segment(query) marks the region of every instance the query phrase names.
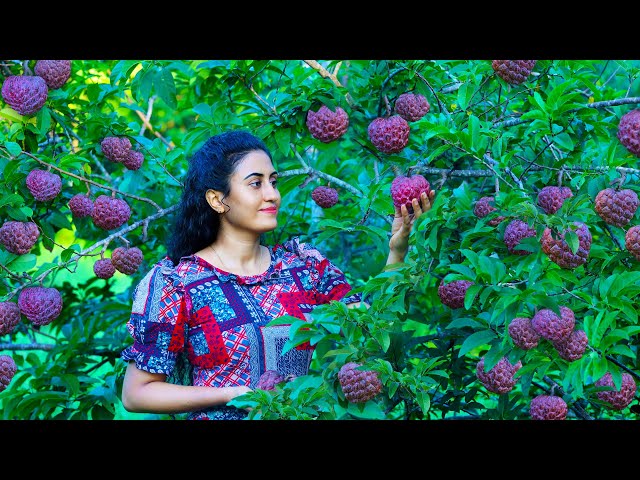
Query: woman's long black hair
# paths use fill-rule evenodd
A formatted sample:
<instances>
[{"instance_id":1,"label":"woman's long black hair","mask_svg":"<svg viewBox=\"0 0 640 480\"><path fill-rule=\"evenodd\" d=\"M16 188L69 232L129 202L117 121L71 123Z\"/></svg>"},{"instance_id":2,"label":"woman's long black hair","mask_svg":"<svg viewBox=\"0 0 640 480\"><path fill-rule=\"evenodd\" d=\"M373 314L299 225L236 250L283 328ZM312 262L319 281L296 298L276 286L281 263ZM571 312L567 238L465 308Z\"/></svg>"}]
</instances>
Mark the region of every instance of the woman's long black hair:
<instances>
[{"instance_id":1,"label":"woman's long black hair","mask_svg":"<svg viewBox=\"0 0 640 480\"><path fill-rule=\"evenodd\" d=\"M262 150L271 158L271 154L264 142L249 132L238 130L222 133L211 137L190 157L182 195L171 233L167 243L168 255L175 266L183 256L190 255L204 248L216 239L219 229L219 216L210 206L206 200L205 194L208 189L221 190L225 196L229 194L230 186L230 178L239 162L251 151Z\"/></svg>"}]
</instances>

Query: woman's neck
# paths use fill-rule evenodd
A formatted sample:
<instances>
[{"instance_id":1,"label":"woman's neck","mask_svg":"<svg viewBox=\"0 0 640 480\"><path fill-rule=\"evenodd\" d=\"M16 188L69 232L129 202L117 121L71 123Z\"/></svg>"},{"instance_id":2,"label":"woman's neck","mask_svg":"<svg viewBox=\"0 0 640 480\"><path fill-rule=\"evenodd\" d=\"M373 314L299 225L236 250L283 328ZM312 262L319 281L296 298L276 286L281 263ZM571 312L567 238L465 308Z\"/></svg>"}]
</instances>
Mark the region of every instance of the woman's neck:
<instances>
[{"instance_id":1,"label":"woman's neck","mask_svg":"<svg viewBox=\"0 0 640 480\"><path fill-rule=\"evenodd\" d=\"M229 272L245 276L254 275L264 272L269 265L270 257L266 248L261 246L258 238L251 240L227 237L229 236L219 235L217 239L207 248L213 255L213 264Z\"/></svg>"}]
</instances>

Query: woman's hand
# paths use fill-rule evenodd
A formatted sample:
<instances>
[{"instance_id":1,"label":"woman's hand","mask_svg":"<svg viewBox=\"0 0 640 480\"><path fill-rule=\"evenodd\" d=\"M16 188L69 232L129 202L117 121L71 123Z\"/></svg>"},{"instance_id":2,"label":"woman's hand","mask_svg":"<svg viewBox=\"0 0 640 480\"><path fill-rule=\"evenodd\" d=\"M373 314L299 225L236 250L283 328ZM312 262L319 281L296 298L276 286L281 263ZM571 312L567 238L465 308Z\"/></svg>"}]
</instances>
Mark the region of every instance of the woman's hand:
<instances>
[{"instance_id":1,"label":"woman's hand","mask_svg":"<svg viewBox=\"0 0 640 480\"><path fill-rule=\"evenodd\" d=\"M391 230L392 235L389 242L389 246L390 252L387 264L403 262L408 250L408 241L411 230L416 219L431 209L435 196L435 190L430 190L428 196L426 192L422 193L420 199L416 198L412 199L413 213L410 214L405 204L399 208L395 207L394 219L392 223Z\"/></svg>"}]
</instances>

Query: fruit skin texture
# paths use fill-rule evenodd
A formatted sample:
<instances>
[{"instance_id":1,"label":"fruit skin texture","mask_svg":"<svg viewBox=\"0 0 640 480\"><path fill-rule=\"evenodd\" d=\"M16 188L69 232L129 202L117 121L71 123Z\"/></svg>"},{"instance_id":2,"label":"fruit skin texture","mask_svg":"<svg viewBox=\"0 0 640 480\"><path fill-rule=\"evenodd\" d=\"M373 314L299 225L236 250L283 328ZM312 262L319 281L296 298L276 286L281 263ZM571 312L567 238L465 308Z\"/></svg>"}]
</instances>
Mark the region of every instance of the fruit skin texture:
<instances>
[{"instance_id":1,"label":"fruit skin texture","mask_svg":"<svg viewBox=\"0 0 640 480\"><path fill-rule=\"evenodd\" d=\"M530 318L522 317L516 317L509 323L508 332L515 345L525 350L530 350L537 346L540 340L540 336L533 327Z\"/></svg>"},{"instance_id":2,"label":"fruit skin texture","mask_svg":"<svg viewBox=\"0 0 640 480\"><path fill-rule=\"evenodd\" d=\"M565 199L572 197L573 193L569 187L545 186L540 191L537 196L537 204L544 210L546 214L552 214L560 209Z\"/></svg>"},{"instance_id":3,"label":"fruit skin texture","mask_svg":"<svg viewBox=\"0 0 640 480\"><path fill-rule=\"evenodd\" d=\"M34 73L44 79L49 90L53 90L58 89L64 85L70 77L71 69L71 60L38 60L35 65L34 69Z\"/></svg>"},{"instance_id":4,"label":"fruit skin texture","mask_svg":"<svg viewBox=\"0 0 640 480\"><path fill-rule=\"evenodd\" d=\"M494 393L503 394L511 391L517 382L513 375L523 366L520 360L515 365L511 364L505 356L498 361L491 370L485 373L484 364L484 356L480 359L476 366L476 376L485 387L488 390Z\"/></svg>"},{"instance_id":5,"label":"fruit skin texture","mask_svg":"<svg viewBox=\"0 0 640 480\"><path fill-rule=\"evenodd\" d=\"M330 110L326 105L322 105L316 113L311 110L307 111L306 124L312 136L324 143L329 143L341 137L346 131L349 125L349 118L346 112L340 107L336 106L335 111Z\"/></svg>"},{"instance_id":6,"label":"fruit skin texture","mask_svg":"<svg viewBox=\"0 0 640 480\"><path fill-rule=\"evenodd\" d=\"M575 231L579 240L579 247L575 254L571 250L564 238L565 232L560 233L560 238L553 238L551 229L548 226L544 231L540 241L543 252L548 256L551 261L563 268L572 269L577 267L586 262L590 251L592 237L585 223L578 222L572 222L578 227Z\"/></svg>"},{"instance_id":7,"label":"fruit skin texture","mask_svg":"<svg viewBox=\"0 0 640 480\"><path fill-rule=\"evenodd\" d=\"M637 387L633 378L629 373L625 372L622 373L622 381L620 390L615 390L615 387L611 373L607 372L604 376L595 383L596 386L609 386L614 388L614 390L604 391L597 392L597 396L600 400L608 403L615 410L621 410L628 406L634 398Z\"/></svg>"},{"instance_id":8,"label":"fruit skin texture","mask_svg":"<svg viewBox=\"0 0 640 480\"><path fill-rule=\"evenodd\" d=\"M113 162L120 163L127 159L132 148L131 143L128 137L123 137L107 136L101 142L101 148L105 157Z\"/></svg>"},{"instance_id":9,"label":"fruit skin texture","mask_svg":"<svg viewBox=\"0 0 640 480\"><path fill-rule=\"evenodd\" d=\"M103 279L107 279L112 277L115 273L116 269L112 262L112 260L108 258L104 259L100 259L95 262L93 266L93 270L96 276Z\"/></svg>"},{"instance_id":10,"label":"fruit skin texture","mask_svg":"<svg viewBox=\"0 0 640 480\"><path fill-rule=\"evenodd\" d=\"M59 316L62 310L63 304L61 293L55 288L41 287L26 287L21 290L18 300L18 305L21 313L35 325L41 326L49 324Z\"/></svg>"},{"instance_id":11,"label":"fruit skin texture","mask_svg":"<svg viewBox=\"0 0 640 480\"><path fill-rule=\"evenodd\" d=\"M10 107L21 115L28 116L35 114L44 106L48 97L48 88L44 79L39 76L32 76L18 75L16 76L8 76L3 83L1 92L4 100Z\"/></svg>"},{"instance_id":12,"label":"fruit skin texture","mask_svg":"<svg viewBox=\"0 0 640 480\"><path fill-rule=\"evenodd\" d=\"M407 92L400 95L397 99L395 103L394 109L396 113L409 122L420 120L430 109L430 105L426 98L423 95L410 92Z\"/></svg>"},{"instance_id":13,"label":"fruit skin texture","mask_svg":"<svg viewBox=\"0 0 640 480\"><path fill-rule=\"evenodd\" d=\"M479 218L484 218L492 212L498 210L492 204L495 200L493 196L484 196L475 202L473 213ZM488 225L495 226L497 225L507 217L502 216L498 216L488 221Z\"/></svg>"},{"instance_id":14,"label":"fruit skin texture","mask_svg":"<svg viewBox=\"0 0 640 480\"><path fill-rule=\"evenodd\" d=\"M0 336L8 334L13 331L20 321L21 317L19 308L17 304L9 301L0 302Z\"/></svg>"},{"instance_id":15,"label":"fruit skin texture","mask_svg":"<svg viewBox=\"0 0 640 480\"><path fill-rule=\"evenodd\" d=\"M503 240L506 245L509 252L513 254L522 255L528 255L534 252L515 248L523 238L531 237L535 237L536 233L535 229L531 228L526 222L518 219L513 219L507 226L504 231L504 235Z\"/></svg>"},{"instance_id":16,"label":"fruit skin texture","mask_svg":"<svg viewBox=\"0 0 640 480\"><path fill-rule=\"evenodd\" d=\"M368 136L374 146L380 151L387 154L396 153L400 152L408 143L410 127L407 121L399 115L394 115L387 117L378 117L371 122L368 127Z\"/></svg>"},{"instance_id":17,"label":"fruit skin texture","mask_svg":"<svg viewBox=\"0 0 640 480\"><path fill-rule=\"evenodd\" d=\"M636 109L630 111L621 117L619 122L617 136L621 143L632 153L640 157L640 109Z\"/></svg>"},{"instance_id":18,"label":"fruit skin texture","mask_svg":"<svg viewBox=\"0 0 640 480\"><path fill-rule=\"evenodd\" d=\"M122 163L127 169L132 170L138 170L142 165L144 160L144 156L142 152L135 150L130 150L127 156L122 159Z\"/></svg>"},{"instance_id":19,"label":"fruit skin texture","mask_svg":"<svg viewBox=\"0 0 640 480\"><path fill-rule=\"evenodd\" d=\"M93 202L89 196L85 194L76 194L69 200L68 205L74 218L83 218L92 215L94 208Z\"/></svg>"},{"instance_id":20,"label":"fruit skin texture","mask_svg":"<svg viewBox=\"0 0 640 480\"><path fill-rule=\"evenodd\" d=\"M0 241L9 252L19 255L28 253L34 246L40 234L38 227L34 222L7 221L0 228Z\"/></svg>"},{"instance_id":21,"label":"fruit skin texture","mask_svg":"<svg viewBox=\"0 0 640 480\"><path fill-rule=\"evenodd\" d=\"M636 225L628 229L625 235L625 246L628 251L640 262L640 226Z\"/></svg>"},{"instance_id":22,"label":"fruit skin texture","mask_svg":"<svg viewBox=\"0 0 640 480\"><path fill-rule=\"evenodd\" d=\"M588 338L586 334L583 330L575 330L566 338L558 342L552 342L560 357L570 362L580 359L583 355L588 343Z\"/></svg>"},{"instance_id":23,"label":"fruit skin texture","mask_svg":"<svg viewBox=\"0 0 640 480\"><path fill-rule=\"evenodd\" d=\"M335 205L338 201L338 194L337 190L331 187L325 186L318 186L312 191L311 196L316 204L323 208L329 208Z\"/></svg>"},{"instance_id":24,"label":"fruit skin texture","mask_svg":"<svg viewBox=\"0 0 640 480\"><path fill-rule=\"evenodd\" d=\"M560 309L561 316L558 316L552 309L541 309L535 314L531 322L534 329L540 336L552 342L559 342L569 338L575 326L575 316L573 311L567 307L561 306Z\"/></svg>"},{"instance_id":25,"label":"fruit skin texture","mask_svg":"<svg viewBox=\"0 0 640 480\"><path fill-rule=\"evenodd\" d=\"M568 412L568 407L565 401L560 397L553 395L546 395L542 394L533 398L530 404L530 415L532 420L565 420Z\"/></svg>"},{"instance_id":26,"label":"fruit skin texture","mask_svg":"<svg viewBox=\"0 0 640 480\"><path fill-rule=\"evenodd\" d=\"M13 358L7 355L0 355L0 392L4 391L7 387L11 381L17 371L17 367Z\"/></svg>"},{"instance_id":27,"label":"fruit skin texture","mask_svg":"<svg viewBox=\"0 0 640 480\"><path fill-rule=\"evenodd\" d=\"M26 176L26 184L29 190L36 200L44 202L49 201L56 197L61 192L62 186L61 177L54 173L39 169L34 169Z\"/></svg>"},{"instance_id":28,"label":"fruit skin texture","mask_svg":"<svg viewBox=\"0 0 640 480\"><path fill-rule=\"evenodd\" d=\"M472 281L464 280L455 280L446 284L441 282L438 288L438 294L442 303L454 309L460 308L464 307L464 300L467 289L474 283Z\"/></svg>"},{"instance_id":29,"label":"fruit skin texture","mask_svg":"<svg viewBox=\"0 0 640 480\"><path fill-rule=\"evenodd\" d=\"M285 379L278 371L274 370L266 370L259 378L255 388L265 390L275 390L275 386L280 383L285 381Z\"/></svg>"},{"instance_id":30,"label":"fruit skin texture","mask_svg":"<svg viewBox=\"0 0 640 480\"><path fill-rule=\"evenodd\" d=\"M525 81L530 74L536 64L536 60L492 60L492 67L498 76L510 84L515 85L519 84Z\"/></svg>"},{"instance_id":31,"label":"fruit skin texture","mask_svg":"<svg viewBox=\"0 0 640 480\"><path fill-rule=\"evenodd\" d=\"M424 192L429 196L430 188L430 183L421 175L417 174L409 177L400 175L395 177L392 182L390 190L393 203L395 207L401 208L401 206L405 204L409 213L413 213L413 207L411 202L413 198L420 199L421 194Z\"/></svg>"},{"instance_id":32,"label":"fruit skin texture","mask_svg":"<svg viewBox=\"0 0 640 480\"><path fill-rule=\"evenodd\" d=\"M599 192L595 199L594 209L599 216L608 224L620 227L623 227L629 223L634 216L639 204L637 193L630 189L625 189L617 191L612 188L607 188Z\"/></svg>"},{"instance_id":33,"label":"fruit skin texture","mask_svg":"<svg viewBox=\"0 0 640 480\"><path fill-rule=\"evenodd\" d=\"M343 365L338 372L338 379L341 387L346 399L352 403L363 403L373 398L380 393L382 389L382 385L378 377L378 372L371 370L357 370L361 365L354 362L350 362Z\"/></svg>"},{"instance_id":34,"label":"fruit skin texture","mask_svg":"<svg viewBox=\"0 0 640 480\"><path fill-rule=\"evenodd\" d=\"M111 261L116 270L126 275L130 275L136 272L143 260L143 256L142 252L139 248L135 247L128 248L124 247L119 247L114 249L111 256Z\"/></svg>"},{"instance_id":35,"label":"fruit skin texture","mask_svg":"<svg viewBox=\"0 0 640 480\"><path fill-rule=\"evenodd\" d=\"M131 212L129 205L124 200L104 195L99 195L94 202L94 209L92 214L92 218L95 225L105 230L111 230L119 227L126 223L130 218Z\"/></svg>"}]
</instances>

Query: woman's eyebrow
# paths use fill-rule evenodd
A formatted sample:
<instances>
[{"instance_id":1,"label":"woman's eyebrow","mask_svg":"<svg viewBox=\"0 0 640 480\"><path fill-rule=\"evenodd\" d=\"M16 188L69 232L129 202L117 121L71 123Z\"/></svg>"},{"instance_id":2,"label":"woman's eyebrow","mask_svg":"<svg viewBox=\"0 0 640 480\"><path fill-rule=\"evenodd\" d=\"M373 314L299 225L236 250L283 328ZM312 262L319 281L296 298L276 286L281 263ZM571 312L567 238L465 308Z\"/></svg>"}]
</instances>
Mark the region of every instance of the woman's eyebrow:
<instances>
[{"instance_id":1,"label":"woman's eyebrow","mask_svg":"<svg viewBox=\"0 0 640 480\"><path fill-rule=\"evenodd\" d=\"M247 175L247 176L243 178L246 179L252 176L264 177L262 176L265 176L261 173L254 172ZM278 173L277 171L273 171L269 176L277 175Z\"/></svg>"}]
</instances>

